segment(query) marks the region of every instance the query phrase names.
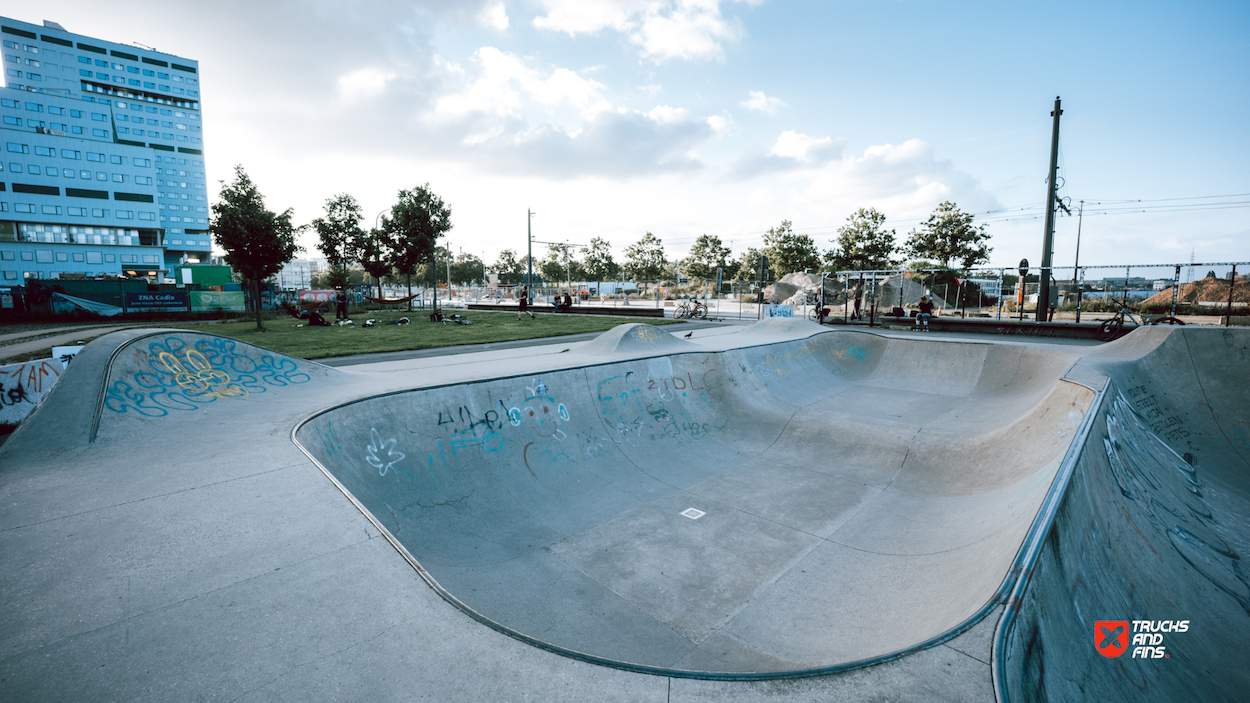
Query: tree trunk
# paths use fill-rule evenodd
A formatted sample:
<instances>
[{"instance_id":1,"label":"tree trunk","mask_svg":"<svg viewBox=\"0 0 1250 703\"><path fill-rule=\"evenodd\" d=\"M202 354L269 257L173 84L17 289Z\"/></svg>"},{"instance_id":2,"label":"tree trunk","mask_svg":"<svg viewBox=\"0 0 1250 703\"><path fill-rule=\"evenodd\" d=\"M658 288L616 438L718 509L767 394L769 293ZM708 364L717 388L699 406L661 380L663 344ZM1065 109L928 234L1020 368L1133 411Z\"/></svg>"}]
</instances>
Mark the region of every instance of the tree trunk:
<instances>
[{"instance_id":1,"label":"tree trunk","mask_svg":"<svg viewBox=\"0 0 1250 703\"><path fill-rule=\"evenodd\" d=\"M253 280L253 299L256 317L256 331L261 332L265 331L262 320L262 304L260 294L260 280Z\"/></svg>"},{"instance_id":2,"label":"tree trunk","mask_svg":"<svg viewBox=\"0 0 1250 703\"><path fill-rule=\"evenodd\" d=\"M408 312L412 312L411 288L411 273L407 274L406 275L407 295L409 299L407 303Z\"/></svg>"}]
</instances>

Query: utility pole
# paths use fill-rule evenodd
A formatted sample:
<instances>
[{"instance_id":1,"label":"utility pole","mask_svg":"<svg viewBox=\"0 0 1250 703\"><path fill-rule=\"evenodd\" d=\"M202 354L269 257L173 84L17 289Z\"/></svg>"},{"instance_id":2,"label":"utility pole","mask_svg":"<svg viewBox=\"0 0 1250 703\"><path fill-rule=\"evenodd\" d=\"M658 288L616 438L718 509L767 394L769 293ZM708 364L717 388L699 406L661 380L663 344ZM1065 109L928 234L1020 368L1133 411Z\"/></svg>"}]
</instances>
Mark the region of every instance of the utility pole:
<instances>
[{"instance_id":1,"label":"utility pole","mask_svg":"<svg viewBox=\"0 0 1250 703\"><path fill-rule=\"evenodd\" d=\"M1050 298L1050 282L1051 276L1056 194L1058 146L1060 117L1062 113L1060 99L1057 95L1051 115L1053 116L1052 141L1047 184L1047 205L1044 229L1043 249L1040 269L1039 296L1035 319L1039 322L1046 321Z\"/></svg>"},{"instance_id":2,"label":"utility pole","mask_svg":"<svg viewBox=\"0 0 1250 703\"><path fill-rule=\"evenodd\" d=\"M1082 295L1081 286L1079 279L1079 253L1081 230L1083 215L1083 200L1081 200L1079 205L1078 216L1078 229L1076 247L1076 253L1074 265L1073 284L1077 300L1076 309L1076 323L1080 322Z\"/></svg>"},{"instance_id":3,"label":"utility pole","mask_svg":"<svg viewBox=\"0 0 1250 703\"><path fill-rule=\"evenodd\" d=\"M532 217L536 214L527 209L527 273L526 286L532 286Z\"/></svg>"}]
</instances>

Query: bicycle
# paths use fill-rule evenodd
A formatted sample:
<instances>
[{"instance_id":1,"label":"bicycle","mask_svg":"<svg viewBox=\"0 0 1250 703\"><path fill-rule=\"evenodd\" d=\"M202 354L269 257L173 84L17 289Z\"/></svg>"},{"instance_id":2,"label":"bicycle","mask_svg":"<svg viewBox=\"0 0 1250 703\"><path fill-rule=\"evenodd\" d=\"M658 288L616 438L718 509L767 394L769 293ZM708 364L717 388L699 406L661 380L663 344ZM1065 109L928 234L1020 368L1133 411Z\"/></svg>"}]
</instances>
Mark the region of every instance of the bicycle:
<instances>
[{"instance_id":1,"label":"bicycle","mask_svg":"<svg viewBox=\"0 0 1250 703\"><path fill-rule=\"evenodd\" d=\"M673 319L681 319L685 318L702 319L706 318L708 313L708 309L706 305L697 300L688 300L683 302L674 309L673 314Z\"/></svg>"},{"instance_id":2,"label":"bicycle","mask_svg":"<svg viewBox=\"0 0 1250 703\"><path fill-rule=\"evenodd\" d=\"M1132 321L1134 327L1140 326L1165 324L1174 325L1185 325L1183 321L1170 315L1151 318L1143 315L1140 321L1121 303L1117 301L1116 304L1119 309L1113 317L1103 322L1099 328L1099 338L1103 341L1109 341L1118 337L1125 324L1126 320Z\"/></svg>"},{"instance_id":3,"label":"bicycle","mask_svg":"<svg viewBox=\"0 0 1250 703\"><path fill-rule=\"evenodd\" d=\"M821 306L818 304L810 309L807 314L807 319L821 324L831 316L831 306Z\"/></svg>"}]
</instances>

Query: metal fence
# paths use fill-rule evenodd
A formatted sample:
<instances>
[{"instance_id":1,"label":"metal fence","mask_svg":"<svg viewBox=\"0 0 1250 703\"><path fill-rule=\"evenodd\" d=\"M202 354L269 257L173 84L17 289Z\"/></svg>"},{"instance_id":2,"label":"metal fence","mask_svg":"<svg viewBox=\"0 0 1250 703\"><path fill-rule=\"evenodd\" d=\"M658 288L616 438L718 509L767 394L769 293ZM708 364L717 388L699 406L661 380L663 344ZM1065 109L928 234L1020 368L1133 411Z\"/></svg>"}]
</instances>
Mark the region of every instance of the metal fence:
<instances>
[{"instance_id":1,"label":"metal fence","mask_svg":"<svg viewBox=\"0 0 1250 703\"><path fill-rule=\"evenodd\" d=\"M997 267L961 270L941 269L901 269L850 271L787 276L780 281L721 281L698 279L638 281L587 281L534 286L530 298L537 310L552 307L568 293L576 310L582 307L630 309L654 308L669 316L686 300L698 300L707 306L709 319L754 320L779 311L770 307L777 304L794 306L781 313L815 320L822 305L828 312L827 322L876 324L883 316L914 314L923 295L934 303L938 315L1002 319L1036 319L1041 287L1038 268L1027 271L1021 284L1019 269ZM1049 300L1042 306L1045 319L1052 321L1095 321L1110 318L1125 308L1138 315L1179 317L1191 322L1237 324L1250 314L1250 261L1145 265L1105 265L1052 268ZM437 293L439 305L455 308L475 304L515 305L519 286L441 286ZM425 309L433 303L434 289L413 287L413 309ZM385 297L398 298L408 295L405 287L385 288Z\"/></svg>"}]
</instances>

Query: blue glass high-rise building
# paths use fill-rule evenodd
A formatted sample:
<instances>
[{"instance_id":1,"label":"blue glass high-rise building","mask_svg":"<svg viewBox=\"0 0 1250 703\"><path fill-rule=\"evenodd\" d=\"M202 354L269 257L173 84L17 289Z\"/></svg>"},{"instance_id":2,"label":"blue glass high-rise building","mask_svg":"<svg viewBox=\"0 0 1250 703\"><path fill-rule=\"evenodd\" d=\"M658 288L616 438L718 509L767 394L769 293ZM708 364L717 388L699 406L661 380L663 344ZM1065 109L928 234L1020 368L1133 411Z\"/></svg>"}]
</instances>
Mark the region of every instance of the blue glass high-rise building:
<instances>
[{"instance_id":1,"label":"blue glass high-rise building","mask_svg":"<svg viewBox=\"0 0 1250 703\"><path fill-rule=\"evenodd\" d=\"M52 21L37 25L0 16L4 83L0 96L0 286L17 285L27 278L60 278L66 274L168 276L171 268L188 259L207 259L210 249L198 62L150 49L74 34Z\"/></svg>"}]
</instances>

